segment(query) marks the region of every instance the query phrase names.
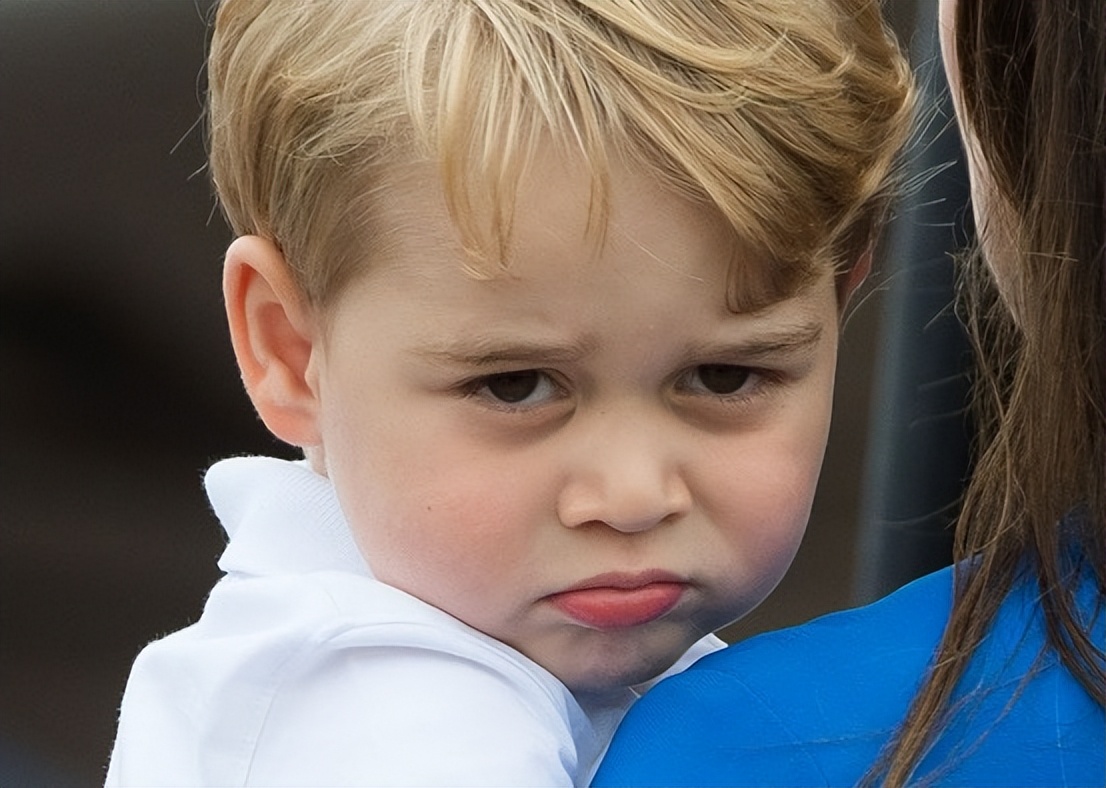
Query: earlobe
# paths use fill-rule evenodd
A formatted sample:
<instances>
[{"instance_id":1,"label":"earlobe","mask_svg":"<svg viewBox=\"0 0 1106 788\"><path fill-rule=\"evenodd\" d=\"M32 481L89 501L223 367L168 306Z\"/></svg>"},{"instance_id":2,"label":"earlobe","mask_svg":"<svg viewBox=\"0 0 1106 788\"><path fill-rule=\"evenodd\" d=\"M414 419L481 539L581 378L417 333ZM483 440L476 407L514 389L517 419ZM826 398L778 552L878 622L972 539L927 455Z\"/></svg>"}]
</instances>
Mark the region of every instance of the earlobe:
<instances>
[{"instance_id":1,"label":"earlobe","mask_svg":"<svg viewBox=\"0 0 1106 788\"><path fill-rule=\"evenodd\" d=\"M838 274L836 282L838 306L839 313L843 314L850 300L859 287L867 278L871 270L873 251L870 245L848 269Z\"/></svg>"},{"instance_id":2,"label":"earlobe","mask_svg":"<svg viewBox=\"0 0 1106 788\"><path fill-rule=\"evenodd\" d=\"M314 374L319 337L313 312L292 276L281 251L271 241L255 236L242 236L232 243L225 256L223 282L224 296L232 343L246 389L260 417L274 435L287 443L302 447L320 444L318 424L318 389Z\"/></svg>"}]
</instances>

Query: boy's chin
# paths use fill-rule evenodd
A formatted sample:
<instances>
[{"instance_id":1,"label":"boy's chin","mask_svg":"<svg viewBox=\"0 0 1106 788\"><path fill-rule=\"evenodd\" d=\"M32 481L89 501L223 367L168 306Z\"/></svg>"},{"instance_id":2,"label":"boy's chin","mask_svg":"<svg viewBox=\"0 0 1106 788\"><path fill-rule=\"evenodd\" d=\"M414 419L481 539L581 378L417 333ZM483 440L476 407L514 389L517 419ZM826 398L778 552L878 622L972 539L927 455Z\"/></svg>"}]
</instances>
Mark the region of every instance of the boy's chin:
<instances>
[{"instance_id":1,"label":"boy's chin","mask_svg":"<svg viewBox=\"0 0 1106 788\"><path fill-rule=\"evenodd\" d=\"M605 649L599 648L576 654L571 666L561 669L546 667L572 692L577 695L601 696L651 681L671 667L692 644L683 645L675 649L666 649L659 653L636 653L624 644L619 648Z\"/></svg>"}]
</instances>

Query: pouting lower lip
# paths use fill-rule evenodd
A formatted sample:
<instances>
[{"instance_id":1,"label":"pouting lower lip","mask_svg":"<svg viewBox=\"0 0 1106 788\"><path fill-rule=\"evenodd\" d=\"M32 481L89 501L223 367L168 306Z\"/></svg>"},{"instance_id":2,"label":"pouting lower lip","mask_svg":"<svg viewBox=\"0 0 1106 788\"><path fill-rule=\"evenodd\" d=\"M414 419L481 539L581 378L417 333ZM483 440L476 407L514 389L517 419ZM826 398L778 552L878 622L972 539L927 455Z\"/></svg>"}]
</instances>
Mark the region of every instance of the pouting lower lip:
<instances>
[{"instance_id":1,"label":"pouting lower lip","mask_svg":"<svg viewBox=\"0 0 1106 788\"><path fill-rule=\"evenodd\" d=\"M631 587L592 585L590 580L588 586L569 590L550 596L549 600L557 609L584 625L598 629L619 629L643 625L662 617L676 606L687 587L685 583L669 581L648 582Z\"/></svg>"}]
</instances>

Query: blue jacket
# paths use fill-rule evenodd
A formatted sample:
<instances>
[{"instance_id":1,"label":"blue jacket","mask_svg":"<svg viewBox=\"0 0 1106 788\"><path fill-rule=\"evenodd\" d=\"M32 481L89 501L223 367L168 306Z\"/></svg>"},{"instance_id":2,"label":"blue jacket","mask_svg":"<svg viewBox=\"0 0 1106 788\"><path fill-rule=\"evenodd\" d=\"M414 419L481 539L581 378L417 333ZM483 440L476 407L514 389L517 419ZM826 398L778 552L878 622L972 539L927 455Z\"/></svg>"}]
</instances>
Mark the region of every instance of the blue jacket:
<instances>
[{"instance_id":1,"label":"blue jacket","mask_svg":"<svg viewBox=\"0 0 1106 788\"><path fill-rule=\"evenodd\" d=\"M624 721L593 783L598 786L766 786L853 785L862 777L905 714L943 632L951 604L952 568L923 577L873 605L826 616L798 627L759 636L704 658L686 671L661 683L635 705ZM1035 581L1030 578L1012 590L954 693L951 720L914 775L917 780L932 778L935 785L986 786L1106 786L1105 714L1050 650L1041 655L1045 636ZM1106 618L1092 573L1086 568L1076 598L1098 648L1106 647Z\"/></svg>"}]
</instances>

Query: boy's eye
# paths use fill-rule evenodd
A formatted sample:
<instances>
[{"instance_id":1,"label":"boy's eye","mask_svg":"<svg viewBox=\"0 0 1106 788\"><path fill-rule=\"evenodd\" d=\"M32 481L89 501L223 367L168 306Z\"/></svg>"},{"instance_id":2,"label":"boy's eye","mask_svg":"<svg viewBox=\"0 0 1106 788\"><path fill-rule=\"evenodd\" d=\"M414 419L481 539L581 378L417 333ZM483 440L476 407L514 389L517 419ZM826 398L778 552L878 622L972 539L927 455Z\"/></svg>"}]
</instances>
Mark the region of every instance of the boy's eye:
<instances>
[{"instance_id":1,"label":"boy's eye","mask_svg":"<svg viewBox=\"0 0 1106 788\"><path fill-rule=\"evenodd\" d=\"M704 364L696 367L690 374L690 387L704 389L712 394L723 396L736 393L746 385L753 373L749 368L740 366L725 364Z\"/></svg>"},{"instance_id":2,"label":"boy's eye","mask_svg":"<svg viewBox=\"0 0 1106 788\"><path fill-rule=\"evenodd\" d=\"M484 383L489 393L495 398L508 403L517 403L523 401L533 393L540 381L539 373L533 369L523 371L497 374L485 378Z\"/></svg>"},{"instance_id":3,"label":"boy's eye","mask_svg":"<svg viewBox=\"0 0 1106 788\"><path fill-rule=\"evenodd\" d=\"M480 388L494 399L507 404L532 404L546 400L556 394L556 387L547 374L537 370L522 370L491 375L482 378Z\"/></svg>"}]
</instances>

